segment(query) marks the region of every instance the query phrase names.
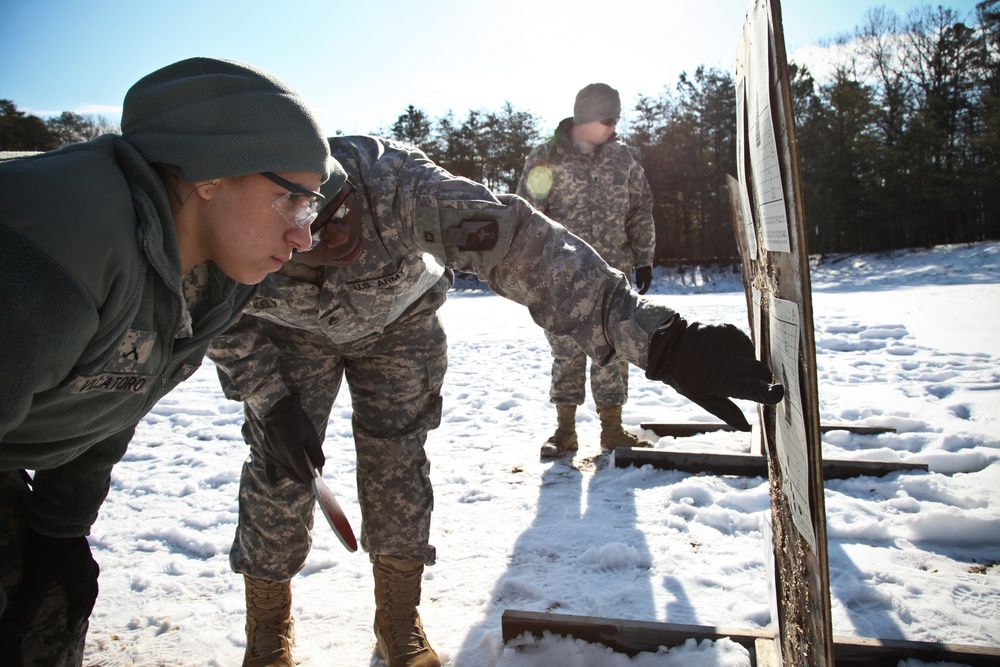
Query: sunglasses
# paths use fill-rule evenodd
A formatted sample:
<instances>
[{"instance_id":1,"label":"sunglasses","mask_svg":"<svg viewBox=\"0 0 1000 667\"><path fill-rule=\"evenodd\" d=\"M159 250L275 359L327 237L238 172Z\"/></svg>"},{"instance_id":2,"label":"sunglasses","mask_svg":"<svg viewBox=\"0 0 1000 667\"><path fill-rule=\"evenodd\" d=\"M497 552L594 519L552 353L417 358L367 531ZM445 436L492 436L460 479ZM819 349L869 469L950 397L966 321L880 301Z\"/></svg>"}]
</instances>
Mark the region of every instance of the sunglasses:
<instances>
[{"instance_id":1,"label":"sunglasses","mask_svg":"<svg viewBox=\"0 0 1000 667\"><path fill-rule=\"evenodd\" d=\"M604 118L599 121L601 124L607 127L614 127L619 121L619 117L611 117L607 118Z\"/></svg>"},{"instance_id":2,"label":"sunglasses","mask_svg":"<svg viewBox=\"0 0 1000 667\"><path fill-rule=\"evenodd\" d=\"M271 172L263 172L259 174L289 191L272 201L272 207L292 226L299 229L310 226L326 203L325 197L320 193L313 191L280 177Z\"/></svg>"},{"instance_id":3,"label":"sunglasses","mask_svg":"<svg viewBox=\"0 0 1000 667\"><path fill-rule=\"evenodd\" d=\"M327 236L328 226L332 223L339 223L349 214L356 202L356 187L347 179L339 192L322 210L321 214L311 225L312 240L309 250L314 248ZM326 215L327 210L332 213Z\"/></svg>"}]
</instances>

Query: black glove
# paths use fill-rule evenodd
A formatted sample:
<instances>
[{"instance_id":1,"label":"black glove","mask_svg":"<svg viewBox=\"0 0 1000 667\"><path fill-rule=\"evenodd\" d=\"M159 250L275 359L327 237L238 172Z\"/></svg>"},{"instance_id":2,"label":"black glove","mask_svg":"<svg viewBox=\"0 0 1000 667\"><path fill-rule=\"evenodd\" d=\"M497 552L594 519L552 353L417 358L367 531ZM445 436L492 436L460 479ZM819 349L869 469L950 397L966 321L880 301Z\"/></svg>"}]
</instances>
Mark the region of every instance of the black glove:
<instances>
[{"instance_id":1,"label":"black glove","mask_svg":"<svg viewBox=\"0 0 1000 667\"><path fill-rule=\"evenodd\" d=\"M679 393L738 430L747 431L752 430L742 412L729 398L745 399L770 405L776 404L783 398L784 390L780 384L770 384L771 372L767 366L755 358L752 342L741 330L730 324L707 325L696 322L688 323L684 318L676 316L660 327L651 338L647 378L667 383Z\"/></svg>"},{"instance_id":2,"label":"black glove","mask_svg":"<svg viewBox=\"0 0 1000 667\"><path fill-rule=\"evenodd\" d=\"M300 483L310 483L313 477L309 464L320 470L326 461L318 435L309 417L302 408L299 396L293 394L278 401L263 419L263 436L262 452L265 462L265 474L269 484L276 484L280 474Z\"/></svg>"},{"instance_id":3,"label":"black glove","mask_svg":"<svg viewBox=\"0 0 1000 667\"><path fill-rule=\"evenodd\" d=\"M651 286L653 278L652 267L648 266L635 268L635 283L636 291L641 295L645 294Z\"/></svg>"},{"instance_id":4,"label":"black glove","mask_svg":"<svg viewBox=\"0 0 1000 667\"><path fill-rule=\"evenodd\" d=\"M86 537L61 538L44 536L27 527L23 554L24 562L22 580L17 590L16 599L12 609L15 621L23 628L35 618L44 602L52 584L57 583L64 587L67 598L67 632L76 632L89 617L94 607L98 594L98 579L100 568L92 556L90 545Z\"/></svg>"}]
</instances>

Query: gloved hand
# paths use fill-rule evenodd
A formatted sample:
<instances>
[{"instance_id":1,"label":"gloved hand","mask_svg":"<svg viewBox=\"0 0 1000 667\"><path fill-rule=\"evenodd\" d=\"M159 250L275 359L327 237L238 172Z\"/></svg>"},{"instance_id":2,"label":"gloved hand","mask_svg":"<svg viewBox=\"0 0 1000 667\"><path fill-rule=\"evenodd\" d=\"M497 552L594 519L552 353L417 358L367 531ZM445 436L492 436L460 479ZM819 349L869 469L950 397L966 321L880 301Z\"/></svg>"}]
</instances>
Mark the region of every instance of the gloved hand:
<instances>
[{"instance_id":1,"label":"gloved hand","mask_svg":"<svg viewBox=\"0 0 1000 667\"><path fill-rule=\"evenodd\" d=\"M645 294L651 286L653 278L652 267L648 266L635 268L635 283L636 291L641 295Z\"/></svg>"},{"instance_id":2,"label":"gloved hand","mask_svg":"<svg viewBox=\"0 0 1000 667\"><path fill-rule=\"evenodd\" d=\"M740 330L732 324L708 325L696 322L688 323L684 318L677 316L663 324L651 337L647 378L667 383L679 393L738 430L747 431L752 430L742 412L729 398L737 398L772 405L781 401L785 393L781 384L770 384L771 372L767 366L755 358L752 341Z\"/></svg>"},{"instance_id":3,"label":"gloved hand","mask_svg":"<svg viewBox=\"0 0 1000 667\"><path fill-rule=\"evenodd\" d=\"M280 474L300 483L310 483L313 477L309 462L316 468L322 468L325 458L320 440L311 420L302 408L299 396L293 394L278 401L263 419L264 434L262 452L265 462L265 474L269 484L276 484Z\"/></svg>"},{"instance_id":4,"label":"gloved hand","mask_svg":"<svg viewBox=\"0 0 1000 667\"><path fill-rule=\"evenodd\" d=\"M86 537L61 538L41 535L29 527L26 531L23 553L24 562L22 578L12 609L15 621L22 627L32 621L40 610L48 595L51 584L58 583L64 587L67 598L67 632L76 632L89 617L94 607L98 594L98 579L100 568L92 556L90 545Z\"/></svg>"}]
</instances>

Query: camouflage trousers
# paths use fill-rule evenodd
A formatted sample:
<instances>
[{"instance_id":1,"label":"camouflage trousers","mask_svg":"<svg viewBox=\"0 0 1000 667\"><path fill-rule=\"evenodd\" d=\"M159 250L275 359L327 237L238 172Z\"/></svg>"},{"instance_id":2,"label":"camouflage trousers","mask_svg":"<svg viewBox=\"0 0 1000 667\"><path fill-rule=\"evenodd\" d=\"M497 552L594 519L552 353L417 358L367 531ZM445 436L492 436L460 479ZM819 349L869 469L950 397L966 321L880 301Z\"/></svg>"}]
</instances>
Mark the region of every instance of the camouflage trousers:
<instances>
[{"instance_id":1,"label":"camouflage trousers","mask_svg":"<svg viewBox=\"0 0 1000 667\"><path fill-rule=\"evenodd\" d=\"M23 496L30 492L19 471L0 471L0 615L0 665L23 665L27 667L77 667L82 664L88 621L84 621L80 628L73 632L66 629L66 596L64 588L58 584L53 584L34 619L24 625L15 624L11 610L17 603L17 591L23 572L23 546L26 528L20 509ZM18 639L20 639L20 655L18 655Z\"/></svg>"},{"instance_id":2,"label":"camouflage trousers","mask_svg":"<svg viewBox=\"0 0 1000 667\"><path fill-rule=\"evenodd\" d=\"M372 556L388 554L433 564L436 550L428 543L433 496L425 447L427 433L439 425L441 413L441 389L447 365L447 340L436 311L437 303L400 317L387 331L346 344L336 344L318 334L261 321L263 330L280 351L280 375L287 388L301 396L302 404L323 440L334 401L346 377L353 409L352 423L357 463L357 488L362 518L360 544ZM278 581L290 580L302 567L311 547L315 501L310 486L282 478L274 485L268 484L259 452L262 424L250 409L246 409L244 433L252 452L242 471L239 496L239 523L230 556L231 567L238 573ZM342 453L326 451L328 458Z\"/></svg>"},{"instance_id":3,"label":"camouflage trousers","mask_svg":"<svg viewBox=\"0 0 1000 667\"><path fill-rule=\"evenodd\" d=\"M551 374L550 399L553 404L582 405L586 400L586 367L589 359L571 337L557 336L546 332L546 337L549 342L553 359ZM617 359L604 366L591 362L590 367L590 382L593 399L598 408L624 405L628 397L628 374L629 370L627 362Z\"/></svg>"}]
</instances>

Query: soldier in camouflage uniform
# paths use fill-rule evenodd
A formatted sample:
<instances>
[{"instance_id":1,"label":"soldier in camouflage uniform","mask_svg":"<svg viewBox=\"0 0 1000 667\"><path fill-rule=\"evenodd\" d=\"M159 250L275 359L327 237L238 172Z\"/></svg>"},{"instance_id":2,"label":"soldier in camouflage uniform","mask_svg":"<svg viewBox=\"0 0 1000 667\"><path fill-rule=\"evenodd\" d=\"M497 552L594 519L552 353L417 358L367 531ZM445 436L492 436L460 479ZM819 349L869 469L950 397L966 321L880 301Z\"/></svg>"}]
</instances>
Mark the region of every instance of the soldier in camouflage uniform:
<instances>
[{"instance_id":1,"label":"soldier in camouflage uniform","mask_svg":"<svg viewBox=\"0 0 1000 667\"><path fill-rule=\"evenodd\" d=\"M576 96L574 116L561 121L553 138L536 147L527 157L517 193L588 243L613 267L630 276L634 269L638 293L644 294L651 285L655 235L652 213L653 197L642 168L615 132L621 109L619 93L604 83L586 85ZM541 447L542 458L562 456L579 448L575 426L576 408L585 401L587 355L572 339L547 332L553 358L550 399L557 407L557 430ZM620 360L603 365L591 363L591 390L602 424L601 447L606 452L620 446L650 445L622 428L621 413L628 396L628 364Z\"/></svg>"},{"instance_id":2,"label":"soldier in camouflage uniform","mask_svg":"<svg viewBox=\"0 0 1000 667\"><path fill-rule=\"evenodd\" d=\"M476 274L501 295L527 306L535 320L549 332L567 336L594 358L605 363L620 356L691 396L713 395L705 405L735 425L749 429L738 408L722 396L735 389L744 397L776 402L781 396L768 388L769 370L754 358L750 340L735 327L716 330L685 321L668 308L640 299L623 274L610 268L590 247L515 195L495 195L481 185L454 176L433 164L419 150L375 137L330 138L331 153L347 171L349 180L340 191L324 191L330 203L314 224L315 249L298 255L266 280L241 321L214 342L209 354L216 362L226 396L245 403L244 435L252 453L242 469L238 526L231 554L232 569L244 575L247 589L247 647L244 666L292 666L291 578L300 570L311 547L314 501L310 491L311 467L323 465L322 443L333 403L345 377L351 392L359 500L362 514L361 543L374 564L377 651L393 666L424 667L441 664L423 631L417 610L423 568L436 560L429 533L433 496L424 446L428 431L438 426L441 413L441 388L446 366L446 338L437 314L453 281L452 269ZM684 375L674 359L701 357L710 368L687 367ZM713 354L691 353L691 344L706 346ZM711 389L700 383L713 377Z\"/></svg>"}]
</instances>

